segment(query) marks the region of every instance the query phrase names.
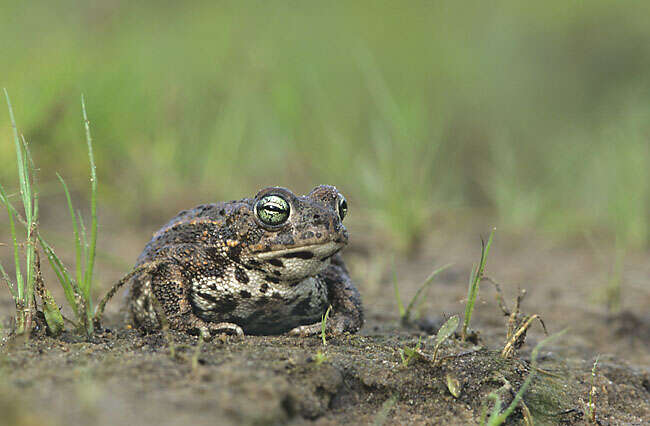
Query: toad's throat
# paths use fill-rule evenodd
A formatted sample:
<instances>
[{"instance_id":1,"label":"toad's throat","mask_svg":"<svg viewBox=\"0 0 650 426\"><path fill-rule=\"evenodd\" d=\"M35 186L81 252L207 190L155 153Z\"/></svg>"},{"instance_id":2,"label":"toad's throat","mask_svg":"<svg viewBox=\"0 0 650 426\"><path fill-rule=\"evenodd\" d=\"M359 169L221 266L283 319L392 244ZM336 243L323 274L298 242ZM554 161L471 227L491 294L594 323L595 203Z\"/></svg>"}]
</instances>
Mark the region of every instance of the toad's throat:
<instances>
[{"instance_id":1,"label":"toad's throat","mask_svg":"<svg viewBox=\"0 0 650 426\"><path fill-rule=\"evenodd\" d=\"M323 244L314 244L281 249L258 253L254 255L261 260L266 260L279 258L290 259L301 259L305 260L314 259L325 259L331 257L343 248L345 244L338 242L331 241Z\"/></svg>"}]
</instances>

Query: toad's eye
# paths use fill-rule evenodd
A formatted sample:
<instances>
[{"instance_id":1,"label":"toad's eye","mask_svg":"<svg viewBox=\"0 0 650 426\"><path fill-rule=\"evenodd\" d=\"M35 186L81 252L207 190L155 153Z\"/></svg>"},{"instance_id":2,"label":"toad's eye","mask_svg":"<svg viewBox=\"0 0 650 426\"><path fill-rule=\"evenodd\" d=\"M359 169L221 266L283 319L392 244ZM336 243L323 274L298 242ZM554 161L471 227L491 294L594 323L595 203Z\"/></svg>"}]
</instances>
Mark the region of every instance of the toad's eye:
<instances>
[{"instance_id":1,"label":"toad's eye","mask_svg":"<svg viewBox=\"0 0 650 426\"><path fill-rule=\"evenodd\" d=\"M339 194L338 207L339 217L340 215L341 220L343 220L347 213L348 209L347 201L346 200L344 196Z\"/></svg>"},{"instance_id":2,"label":"toad's eye","mask_svg":"<svg viewBox=\"0 0 650 426\"><path fill-rule=\"evenodd\" d=\"M289 203L283 198L277 195L269 195L260 199L255 205L255 211L258 218L264 223L268 225L275 226L280 225L287 221L290 211Z\"/></svg>"}]
</instances>

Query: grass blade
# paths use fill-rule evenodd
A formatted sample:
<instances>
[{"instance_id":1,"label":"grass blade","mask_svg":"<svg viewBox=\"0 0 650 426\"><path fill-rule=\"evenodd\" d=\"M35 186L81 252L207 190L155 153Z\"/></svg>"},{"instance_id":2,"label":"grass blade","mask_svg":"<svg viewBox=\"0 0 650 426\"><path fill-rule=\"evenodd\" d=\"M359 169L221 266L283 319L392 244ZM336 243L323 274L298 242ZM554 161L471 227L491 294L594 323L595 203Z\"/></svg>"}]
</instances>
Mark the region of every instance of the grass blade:
<instances>
[{"instance_id":1,"label":"grass blade","mask_svg":"<svg viewBox=\"0 0 650 426\"><path fill-rule=\"evenodd\" d=\"M88 244L87 233L85 223L82 215L80 211L77 211L77 215L80 232L80 240L82 252L82 264L85 264L85 261L88 257Z\"/></svg>"},{"instance_id":2,"label":"grass blade","mask_svg":"<svg viewBox=\"0 0 650 426\"><path fill-rule=\"evenodd\" d=\"M10 278L6 272L1 262L0 263L0 273L2 276L2 280L5 281L14 301L16 301L17 297L17 294L12 282Z\"/></svg>"},{"instance_id":3,"label":"grass blade","mask_svg":"<svg viewBox=\"0 0 650 426\"><path fill-rule=\"evenodd\" d=\"M85 323L85 317L80 317L80 313L84 311L79 307L86 304L81 300L82 298L81 291L76 281L73 280L63 263L51 247L37 231L36 236L48 259L49 263L56 275L58 280L63 288L66 299L73 310L77 318L84 318ZM6 207L11 218L16 218L27 229L27 223L19 214L9 200L0 184L0 200ZM20 293L19 300L25 300L24 293ZM16 279L21 279L20 269ZM10 220L10 228L12 224Z\"/></svg>"},{"instance_id":4,"label":"grass blade","mask_svg":"<svg viewBox=\"0 0 650 426\"><path fill-rule=\"evenodd\" d=\"M321 324L321 335L323 346L327 345L326 339L326 335L327 323L328 319L332 306L330 305L323 316L322 315Z\"/></svg>"},{"instance_id":5,"label":"grass blade","mask_svg":"<svg viewBox=\"0 0 650 426\"><path fill-rule=\"evenodd\" d=\"M82 251L81 243L77 221L68 187L64 179L57 172L57 176L63 187L67 202L73 226L73 231L75 247L76 267L76 277L78 284L83 280L82 272L81 249Z\"/></svg>"},{"instance_id":6,"label":"grass blade","mask_svg":"<svg viewBox=\"0 0 650 426\"><path fill-rule=\"evenodd\" d=\"M49 262L64 290L64 293L68 302L78 318L81 314L78 299L81 292L76 282L71 278L69 273L60 259L49 244L39 235L39 241L45 252Z\"/></svg>"},{"instance_id":7,"label":"grass blade","mask_svg":"<svg viewBox=\"0 0 650 426\"><path fill-rule=\"evenodd\" d=\"M91 176L91 234L88 255L86 261L86 266L83 284L80 284L84 293L88 307L88 312L89 318L92 318L92 313L90 295L90 288L92 281L96 251L97 233L97 214L96 210L97 196L97 183L96 170L92 146L92 139L90 131L90 123L88 119L84 97L82 94L81 99L82 110L86 135ZM88 323L92 324L92 320Z\"/></svg>"},{"instance_id":8,"label":"grass blade","mask_svg":"<svg viewBox=\"0 0 650 426\"><path fill-rule=\"evenodd\" d=\"M17 297L19 301L24 302L24 288L21 270L19 246L16 234L14 216L15 210L11 204L2 186L0 184L0 201L6 206L10 229L10 234L12 239L14 251L15 271L16 279Z\"/></svg>"},{"instance_id":9,"label":"grass blade","mask_svg":"<svg viewBox=\"0 0 650 426\"><path fill-rule=\"evenodd\" d=\"M479 283L484 275L487 259L494 235L496 229L493 229L490 234L486 245L482 240L482 245L481 256L479 264L476 268L473 268L469 286L464 319L461 334L461 340L465 340L478 293L479 289Z\"/></svg>"},{"instance_id":10,"label":"grass blade","mask_svg":"<svg viewBox=\"0 0 650 426\"><path fill-rule=\"evenodd\" d=\"M25 164L26 165L22 150L16 122L8 93L5 87L4 91L8 107L11 125L13 133L17 159L20 187L20 191L23 202L27 199L31 199L31 194L28 185L25 184L30 180L26 176ZM31 219L32 215L31 208L31 202L24 203L25 212L25 216L31 229Z\"/></svg>"},{"instance_id":11,"label":"grass blade","mask_svg":"<svg viewBox=\"0 0 650 426\"><path fill-rule=\"evenodd\" d=\"M412 311L415 306L417 301L420 297L423 291L429 287L435 278L438 274L451 266L451 264L447 264L433 271L418 290L408 305L402 317L403 322L409 323Z\"/></svg>"},{"instance_id":12,"label":"grass blade","mask_svg":"<svg viewBox=\"0 0 650 426\"><path fill-rule=\"evenodd\" d=\"M39 198L38 196L39 192L38 187L37 170L27 143L23 135L21 135L22 146L24 150L25 158L25 167L26 171L31 170L31 187L30 191L33 195L33 205L32 222L36 223L38 221L39 213Z\"/></svg>"},{"instance_id":13,"label":"grass blade","mask_svg":"<svg viewBox=\"0 0 650 426\"><path fill-rule=\"evenodd\" d=\"M36 168L25 138L21 134L21 141L22 157L23 157L26 182L24 184L27 190L27 197L23 197L23 204L30 204L30 217L28 222L32 224L27 231L26 248L25 252L26 260L26 298L29 303L34 303L36 272L36 261L35 257L36 245L36 240L35 236L38 226L39 201L38 192L38 184Z\"/></svg>"}]
</instances>

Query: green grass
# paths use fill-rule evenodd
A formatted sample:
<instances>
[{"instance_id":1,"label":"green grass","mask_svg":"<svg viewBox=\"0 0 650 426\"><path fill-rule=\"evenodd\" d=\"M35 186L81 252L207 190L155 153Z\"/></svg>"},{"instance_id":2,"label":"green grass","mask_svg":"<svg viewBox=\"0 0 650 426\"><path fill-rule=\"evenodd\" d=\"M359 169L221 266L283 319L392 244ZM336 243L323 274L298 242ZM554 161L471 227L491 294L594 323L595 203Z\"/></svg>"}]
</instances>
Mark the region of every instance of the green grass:
<instances>
[{"instance_id":1,"label":"green grass","mask_svg":"<svg viewBox=\"0 0 650 426\"><path fill-rule=\"evenodd\" d=\"M82 109L86 130L86 138L91 170L91 239L81 238L69 191L65 181L58 175L64 190L73 223L76 259L76 279L69 272L50 244L45 241L40 232L38 223L39 199L35 165L25 139L21 142L9 96L5 89L5 94L14 136L21 200L24 212L24 216L15 208L4 188L0 185L0 201L6 208L14 254L15 285L0 263L0 273L7 284L16 305L16 334L29 334L34 325L35 315L38 309L36 295L40 297L42 303L41 308L51 334L59 334L64 328L63 318L59 308L42 278L38 246L43 250L62 288L75 317L72 321L78 330L82 330L88 335L93 334L91 289L92 285L92 272L95 259L95 250L97 235L96 198L97 187L89 126L84 101L82 96ZM20 242L16 229L16 219L24 227L26 234L24 242ZM21 260L21 248L24 254L24 270ZM84 236L83 223L79 214L79 220L82 224L82 234ZM85 263L82 267L82 255Z\"/></svg>"},{"instance_id":2,"label":"green grass","mask_svg":"<svg viewBox=\"0 0 650 426\"><path fill-rule=\"evenodd\" d=\"M487 263L487 259L494 235L495 229L493 229L490 234L486 244L482 239L481 256L478 265L472 269L468 289L465 311L461 333L461 339L465 341L467 335L476 300L478 296L479 288L480 283L484 276L485 268Z\"/></svg>"},{"instance_id":3,"label":"green grass","mask_svg":"<svg viewBox=\"0 0 650 426\"><path fill-rule=\"evenodd\" d=\"M323 352L319 349L316 354L314 354L313 358L316 365L316 366L320 366L321 365L328 360L328 358L327 354Z\"/></svg>"},{"instance_id":4,"label":"green grass","mask_svg":"<svg viewBox=\"0 0 650 426\"><path fill-rule=\"evenodd\" d=\"M402 364L406 368L414 358L417 357L421 346L421 336L418 339L417 345L413 348L405 346L404 348L399 350L399 352Z\"/></svg>"},{"instance_id":5,"label":"green grass","mask_svg":"<svg viewBox=\"0 0 650 426\"><path fill-rule=\"evenodd\" d=\"M6 207L13 247L15 274L15 284L0 264L0 272L10 291L16 307L15 326L15 332L20 335L29 335L36 322L36 296L37 278L40 273L36 250L39 206L38 201L38 193L33 190L36 185L35 169L25 139L21 139L17 128L13 110L9 96L5 88L4 92L8 108L10 120L13 131L14 144L18 174L20 199L24 213L23 218L12 205L4 188L0 185L0 201ZM55 331L63 328L63 320L56 304L47 303L46 307L53 308L56 312L47 311L48 326ZM25 239L21 241L16 231L15 221L17 217L25 226ZM24 256L24 262L20 261Z\"/></svg>"},{"instance_id":6,"label":"green grass","mask_svg":"<svg viewBox=\"0 0 650 426\"><path fill-rule=\"evenodd\" d=\"M6 59L0 66L1 83L13 93L27 137L34 143L37 163L45 170L65 169L71 191L91 194L81 177L87 174L85 153L73 147L79 133L75 97L81 91L95 101L93 135L104 143L95 146L102 199L135 225L154 213L168 215L189 203L240 198L268 185L286 185L301 193L322 182L338 185L350 201L350 222L363 220L387 235L395 248L412 251L442 215L471 209L495 215L499 227L533 227L568 238L589 229L602 236L620 236L623 245L646 246L650 240L650 152L648 137L650 114L646 93L650 80L650 29L645 20L650 8L645 2L595 0L586 4L557 0L536 4L507 0L496 5L474 1L441 5L418 1L400 9L385 1L284 4L273 2L252 5L239 2L177 4L156 2L85 4L65 0L60 5L63 15L43 2L7 3L2 11L13 18L0 27L0 46ZM11 145L0 143L0 181L13 183ZM11 124L2 116L0 134Z\"/></svg>"},{"instance_id":7,"label":"green grass","mask_svg":"<svg viewBox=\"0 0 650 426\"><path fill-rule=\"evenodd\" d=\"M434 346L434 351L432 357L434 365L437 360L437 356L439 349L443 342L449 338L456 330L458 326L459 322L459 318L456 314L447 320L439 329L436 336Z\"/></svg>"},{"instance_id":8,"label":"green grass","mask_svg":"<svg viewBox=\"0 0 650 426\"><path fill-rule=\"evenodd\" d=\"M327 327L327 323L332 306L330 305L322 316L321 321L321 337L323 346L327 346L326 335Z\"/></svg>"},{"instance_id":9,"label":"green grass","mask_svg":"<svg viewBox=\"0 0 650 426\"><path fill-rule=\"evenodd\" d=\"M418 289L406 307L403 305L400 294L396 269L393 263L393 282L394 292L401 323L407 325L411 323L414 311L426 298L429 289L434 280L437 275L452 265L448 264L434 270L427 278Z\"/></svg>"}]
</instances>

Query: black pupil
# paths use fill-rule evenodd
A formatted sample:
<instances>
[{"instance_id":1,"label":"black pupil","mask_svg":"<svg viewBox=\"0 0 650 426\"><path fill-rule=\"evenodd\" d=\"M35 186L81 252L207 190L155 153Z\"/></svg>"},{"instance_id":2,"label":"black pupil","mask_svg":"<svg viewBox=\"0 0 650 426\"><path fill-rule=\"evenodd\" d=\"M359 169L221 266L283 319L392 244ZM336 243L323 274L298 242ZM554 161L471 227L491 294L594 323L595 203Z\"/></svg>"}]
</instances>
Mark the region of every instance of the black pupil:
<instances>
[{"instance_id":1,"label":"black pupil","mask_svg":"<svg viewBox=\"0 0 650 426\"><path fill-rule=\"evenodd\" d=\"M265 210L273 212L284 212L287 210L277 205L267 205L263 207Z\"/></svg>"}]
</instances>

